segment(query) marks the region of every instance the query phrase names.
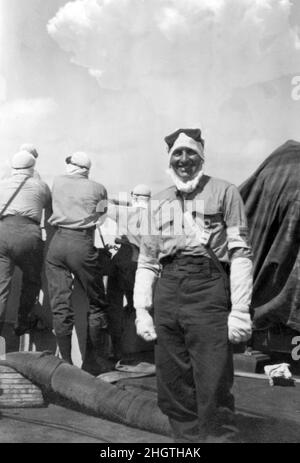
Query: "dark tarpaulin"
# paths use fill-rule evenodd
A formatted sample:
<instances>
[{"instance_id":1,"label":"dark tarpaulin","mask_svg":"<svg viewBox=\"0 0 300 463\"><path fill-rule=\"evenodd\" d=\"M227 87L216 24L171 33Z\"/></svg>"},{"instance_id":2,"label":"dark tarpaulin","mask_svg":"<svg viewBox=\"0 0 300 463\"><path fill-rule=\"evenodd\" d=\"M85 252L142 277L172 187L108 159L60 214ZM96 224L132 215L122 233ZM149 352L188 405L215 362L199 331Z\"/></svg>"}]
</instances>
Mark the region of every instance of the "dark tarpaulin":
<instances>
[{"instance_id":1,"label":"dark tarpaulin","mask_svg":"<svg viewBox=\"0 0 300 463\"><path fill-rule=\"evenodd\" d=\"M252 305L254 316L254 326L259 328L280 323L300 332L300 260L299 253L300 231L300 143L290 140L273 152L260 166L253 175L240 186L240 193L245 203L249 226L254 258L254 287Z\"/></svg>"}]
</instances>

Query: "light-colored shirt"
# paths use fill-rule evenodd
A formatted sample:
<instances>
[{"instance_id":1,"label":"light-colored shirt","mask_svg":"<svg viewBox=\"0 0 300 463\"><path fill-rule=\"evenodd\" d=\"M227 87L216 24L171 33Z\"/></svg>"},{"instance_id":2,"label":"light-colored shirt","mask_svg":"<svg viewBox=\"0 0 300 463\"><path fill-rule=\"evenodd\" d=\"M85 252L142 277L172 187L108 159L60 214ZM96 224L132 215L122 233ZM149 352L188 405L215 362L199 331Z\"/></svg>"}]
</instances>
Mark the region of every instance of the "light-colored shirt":
<instances>
[{"instance_id":1,"label":"light-colored shirt","mask_svg":"<svg viewBox=\"0 0 300 463\"><path fill-rule=\"evenodd\" d=\"M14 168L13 170L9 162L7 161L5 165L3 167L2 165L2 170L0 172L0 180L3 180L11 177L13 174ZM32 176L40 180L41 178L41 176L40 175L36 169L34 169L33 174Z\"/></svg>"},{"instance_id":2,"label":"light-colored shirt","mask_svg":"<svg viewBox=\"0 0 300 463\"><path fill-rule=\"evenodd\" d=\"M157 273L160 261L165 257L180 253L184 255L204 255L209 257L206 247L207 243L220 261L230 262L230 253L236 249L245 249L250 254L250 246L248 240L248 232L247 221L242 200L236 187L226 181L203 175L196 190L192 193L184 195L173 186L163 191L152 199L149 213L144 215L142 223L142 237L140 249L139 267L149 268Z\"/></svg>"},{"instance_id":3,"label":"light-colored shirt","mask_svg":"<svg viewBox=\"0 0 300 463\"><path fill-rule=\"evenodd\" d=\"M107 208L107 212L106 216L110 219L116 223L116 235L120 237L125 235L130 243L138 247L140 246L141 237L140 232L141 223L145 208L138 206L126 206L109 203Z\"/></svg>"},{"instance_id":4,"label":"light-colored shirt","mask_svg":"<svg viewBox=\"0 0 300 463\"><path fill-rule=\"evenodd\" d=\"M43 209L51 209L51 193L47 184L38 178L29 176L29 177L16 196L5 211L3 216L10 215L19 215L28 217L40 224ZM0 210L2 210L5 205L22 182L27 175L23 173L16 173L7 178L0 181Z\"/></svg>"},{"instance_id":5,"label":"light-colored shirt","mask_svg":"<svg viewBox=\"0 0 300 463\"><path fill-rule=\"evenodd\" d=\"M105 213L106 207L107 193L104 186L79 174L74 175L63 175L55 178L52 190L52 201L53 213L48 222L54 226L59 226L64 228L77 229L83 229L95 226L100 216Z\"/></svg>"}]
</instances>

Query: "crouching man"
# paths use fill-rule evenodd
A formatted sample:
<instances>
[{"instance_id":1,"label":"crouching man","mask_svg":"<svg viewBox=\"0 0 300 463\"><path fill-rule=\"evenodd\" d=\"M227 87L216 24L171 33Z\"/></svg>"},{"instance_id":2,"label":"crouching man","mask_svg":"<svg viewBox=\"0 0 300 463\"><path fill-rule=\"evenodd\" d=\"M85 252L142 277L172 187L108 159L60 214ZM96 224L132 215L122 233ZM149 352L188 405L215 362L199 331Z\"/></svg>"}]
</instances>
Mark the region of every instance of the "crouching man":
<instances>
[{"instance_id":1,"label":"crouching man","mask_svg":"<svg viewBox=\"0 0 300 463\"><path fill-rule=\"evenodd\" d=\"M160 193L151 204L150 212L151 235L142 238L134 292L134 306L136 310L136 326L138 335L149 341L157 338L156 359L159 408L168 416L173 433L175 442L214 442L227 433L234 410L234 399L231 392L233 380L233 367L232 344L247 341L251 335L251 322L249 311L252 289L252 267L250 247L247 241L247 225L242 201L236 187L225 181L203 174L204 154L204 143L199 129L180 129L165 138L169 154L169 173L174 185ZM154 322L151 311L154 306Z\"/></svg>"}]
</instances>

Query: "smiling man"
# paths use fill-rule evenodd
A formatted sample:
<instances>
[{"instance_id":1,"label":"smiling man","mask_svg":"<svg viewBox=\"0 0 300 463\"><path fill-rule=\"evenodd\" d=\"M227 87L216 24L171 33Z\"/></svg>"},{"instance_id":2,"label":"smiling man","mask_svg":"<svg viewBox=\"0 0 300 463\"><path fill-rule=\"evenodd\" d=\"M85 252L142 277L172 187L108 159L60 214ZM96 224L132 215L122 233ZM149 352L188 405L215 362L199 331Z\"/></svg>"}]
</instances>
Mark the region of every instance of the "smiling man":
<instances>
[{"instance_id":1,"label":"smiling man","mask_svg":"<svg viewBox=\"0 0 300 463\"><path fill-rule=\"evenodd\" d=\"M150 207L151 236L143 236L135 284L134 299L137 333L146 340L157 339L156 358L159 407L168 416L176 442L203 442L216 441L217 436L228 434L228 425L233 423L234 401L231 391L233 380L232 343L246 342L251 335L251 322L249 311L252 289L252 270L251 253L247 238L247 226L243 203L236 187L225 181L203 174L204 156L204 142L199 129L180 129L165 138L170 158L169 171L174 185L159 194ZM154 305L154 322L151 311Z\"/></svg>"}]
</instances>

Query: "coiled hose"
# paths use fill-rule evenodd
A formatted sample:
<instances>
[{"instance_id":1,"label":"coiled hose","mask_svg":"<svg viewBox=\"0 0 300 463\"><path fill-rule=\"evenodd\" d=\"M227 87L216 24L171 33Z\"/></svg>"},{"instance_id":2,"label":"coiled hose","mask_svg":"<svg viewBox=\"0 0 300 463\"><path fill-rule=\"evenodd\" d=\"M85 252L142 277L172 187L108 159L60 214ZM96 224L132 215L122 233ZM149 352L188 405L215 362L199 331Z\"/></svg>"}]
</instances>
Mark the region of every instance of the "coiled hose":
<instances>
[{"instance_id":1,"label":"coiled hose","mask_svg":"<svg viewBox=\"0 0 300 463\"><path fill-rule=\"evenodd\" d=\"M102 418L162 435L170 435L170 429L167 417L160 411L155 400L131 390L124 390L98 379L76 367L69 364L47 352L18 352L6 354L5 360L0 360L0 365L5 365L13 368L37 385L45 392L52 392L78 406L84 411Z\"/></svg>"}]
</instances>

